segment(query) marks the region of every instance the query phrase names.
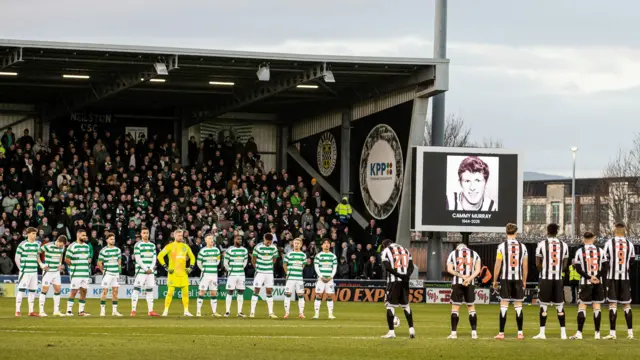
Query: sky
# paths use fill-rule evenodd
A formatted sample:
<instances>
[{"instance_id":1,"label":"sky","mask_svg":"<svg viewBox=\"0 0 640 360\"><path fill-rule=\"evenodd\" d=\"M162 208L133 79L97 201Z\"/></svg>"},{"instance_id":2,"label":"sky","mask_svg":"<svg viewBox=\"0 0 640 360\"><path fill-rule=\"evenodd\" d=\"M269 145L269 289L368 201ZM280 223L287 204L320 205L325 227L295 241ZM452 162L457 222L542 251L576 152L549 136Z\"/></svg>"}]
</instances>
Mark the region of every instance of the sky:
<instances>
[{"instance_id":1,"label":"sky","mask_svg":"<svg viewBox=\"0 0 640 360\"><path fill-rule=\"evenodd\" d=\"M570 176L572 167L571 146L578 146L576 173L578 177L599 177L608 161L622 149L630 148L640 126L636 120L640 107L640 27L637 21L640 1L552 0L521 1L505 0L449 0L447 57L451 60L450 89L446 95L446 111L464 118L476 140L487 138L501 139L506 147L520 150L524 156L524 170ZM12 39L65 41L324 54L415 57L433 57L434 0L326 0L319 2L284 0L259 1L161 0L114 0L89 3L85 0L0 0L0 37Z\"/></svg>"}]
</instances>

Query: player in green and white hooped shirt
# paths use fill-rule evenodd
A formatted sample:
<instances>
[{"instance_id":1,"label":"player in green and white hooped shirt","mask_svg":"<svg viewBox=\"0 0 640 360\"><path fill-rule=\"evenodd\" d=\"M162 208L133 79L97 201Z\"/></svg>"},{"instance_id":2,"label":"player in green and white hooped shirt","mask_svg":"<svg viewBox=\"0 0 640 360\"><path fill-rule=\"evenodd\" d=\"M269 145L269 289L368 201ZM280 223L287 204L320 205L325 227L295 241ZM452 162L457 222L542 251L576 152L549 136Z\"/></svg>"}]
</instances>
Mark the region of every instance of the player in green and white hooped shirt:
<instances>
[{"instance_id":1,"label":"player in green and white hooped shirt","mask_svg":"<svg viewBox=\"0 0 640 360\"><path fill-rule=\"evenodd\" d=\"M17 249L15 257L15 263L19 270L18 291L16 298L16 317L21 316L20 310L23 297L29 289L28 299L29 316L39 317L38 313L34 313L34 307L38 278L38 274L37 270L41 260L38 256L39 245L36 241L37 229L30 227L25 230L27 240L20 243Z\"/></svg>"},{"instance_id":2,"label":"player in green and white hooped shirt","mask_svg":"<svg viewBox=\"0 0 640 360\"><path fill-rule=\"evenodd\" d=\"M252 297L250 317L255 317L255 310L259 297L260 289L264 286L266 289L266 301L270 318L278 318L273 312L273 303L272 292L274 283L273 266L277 260L279 253L277 246L273 244L273 236L270 232L264 235L263 242L257 245L254 249L252 255L252 262L255 268L254 288Z\"/></svg>"},{"instance_id":3,"label":"player in green and white hooped shirt","mask_svg":"<svg viewBox=\"0 0 640 360\"><path fill-rule=\"evenodd\" d=\"M286 284L286 292L284 302L285 313L284 318L288 318L289 314L291 298L295 297L294 293L298 295L299 318L304 319L304 306L305 304L304 293L303 270L306 264L306 254L301 251L302 243L302 239L297 238L293 240L293 251L286 255L283 264L287 279Z\"/></svg>"},{"instance_id":4,"label":"player in green and white hooped shirt","mask_svg":"<svg viewBox=\"0 0 640 360\"><path fill-rule=\"evenodd\" d=\"M50 242L40 247L39 253L44 255L45 260L41 267L43 268L42 286L39 299L40 315L41 317L48 316L44 310L45 309L46 295L49 291L49 287L53 284L54 292L54 311L53 316L64 316L59 310L60 301L61 281L60 271L64 270L64 265L62 265L62 259L67 240L66 236L60 234L55 242Z\"/></svg>"},{"instance_id":5,"label":"player in green and white hooped shirt","mask_svg":"<svg viewBox=\"0 0 640 360\"><path fill-rule=\"evenodd\" d=\"M318 319L322 298L325 293L327 294L327 306L329 314L329 319L336 319L333 315L333 300L332 298L335 293L335 285L333 281L337 268L337 258L330 250L330 241L327 239L323 239L322 248L323 251L315 256L314 263L315 270L318 276L318 279L316 283L316 299L314 305L315 312L314 319Z\"/></svg>"},{"instance_id":6,"label":"player in green and white hooped shirt","mask_svg":"<svg viewBox=\"0 0 640 360\"><path fill-rule=\"evenodd\" d=\"M145 294L148 307L148 316L156 317L161 316L153 310L154 306L153 301L153 288L156 286L155 279L154 269L157 261L155 244L149 241L149 230L144 226L140 232L142 240L136 243L134 247L134 258L136 265L136 275L134 281L134 289L132 293L132 306L131 317L136 315L137 304L140 291Z\"/></svg>"},{"instance_id":7,"label":"player in green and white hooped shirt","mask_svg":"<svg viewBox=\"0 0 640 360\"><path fill-rule=\"evenodd\" d=\"M106 298L110 287L112 291L112 316L122 317L123 315L118 312L118 300L119 280L121 269L121 262L122 258L120 249L115 246L115 234L108 232L106 242L107 242L107 246L101 249L98 259L98 267L103 274L103 278L101 283L102 287L101 303L100 301L101 309L100 316L106 316Z\"/></svg>"},{"instance_id":8,"label":"player in green and white hooped shirt","mask_svg":"<svg viewBox=\"0 0 640 360\"><path fill-rule=\"evenodd\" d=\"M81 229L76 232L76 242L72 243L67 249L65 256L65 262L69 267L71 282L71 288L67 305L67 311L66 316L73 316L73 305L75 301L76 294L80 291L79 308L78 316L91 316L84 311L86 302L87 291L91 274L91 264L93 256L93 248L88 242L87 234L85 230Z\"/></svg>"},{"instance_id":9,"label":"player in green and white hooped shirt","mask_svg":"<svg viewBox=\"0 0 640 360\"><path fill-rule=\"evenodd\" d=\"M242 311L243 303L243 295L245 288L245 270L248 260L248 252L246 248L242 247L242 237L237 235L234 237L234 246L227 249L224 255L224 265L228 272L226 290L227 290L226 303L226 310L225 317L230 317L230 309L233 298L234 292L236 293L237 306L238 312L237 316L244 318L245 316Z\"/></svg>"},{"instance_id":10,"label":"player in green and white hooped shirt","mask_svg":"<svg viewBox=\"0 0 640 360\"><path fill-rule=\"evenodd\" d=\"M222 316L216 312L217 306L218 269L221 254L219 249L214 244L214 238L212 234L207 234L205 238L206 247L202 248L199 252L197 258L197 266L201 269L202 273L199 284L199 293L197 301L197 317L201 317L201 309L207 290L210 290L210 299L213 316L218 317Z\"/></svg>"}]
</instances>

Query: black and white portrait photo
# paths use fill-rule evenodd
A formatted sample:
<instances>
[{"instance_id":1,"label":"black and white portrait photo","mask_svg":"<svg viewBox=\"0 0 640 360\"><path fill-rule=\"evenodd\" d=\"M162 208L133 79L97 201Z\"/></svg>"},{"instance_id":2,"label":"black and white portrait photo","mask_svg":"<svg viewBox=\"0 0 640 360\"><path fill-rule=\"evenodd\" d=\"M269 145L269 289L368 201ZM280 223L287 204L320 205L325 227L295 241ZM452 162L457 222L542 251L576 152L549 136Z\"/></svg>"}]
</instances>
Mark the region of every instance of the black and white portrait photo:
<instances>
[{"instance_id":1,"label":"black and white portrait photo","mask_svg":"<svg viewBox=\"0 0 640 360\"><path fill-rule=\"evenodd\" d=\"M447 158L446 210L451 211L474 211L487 212L498 211L499 167L499 157L495 156L470 156L448 155Z\"/></svg>"}]
</instances>

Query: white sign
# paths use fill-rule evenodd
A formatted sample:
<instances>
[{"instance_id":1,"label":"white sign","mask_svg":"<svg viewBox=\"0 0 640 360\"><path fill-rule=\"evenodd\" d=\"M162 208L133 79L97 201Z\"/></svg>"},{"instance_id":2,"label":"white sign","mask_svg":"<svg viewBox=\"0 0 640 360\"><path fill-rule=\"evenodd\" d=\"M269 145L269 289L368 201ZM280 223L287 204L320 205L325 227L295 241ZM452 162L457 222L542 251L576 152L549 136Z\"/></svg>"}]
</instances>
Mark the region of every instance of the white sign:
<instances>
[{"instance_id":1,"label":"white sign","mask_svg":"<svg viewBox=\"0 0 640 360\"><path fill-rule=\"evenodd\" d=\"M86 298L93 299L97 299L101 298L102 292L102 287L99 285L92 285L94 284L88 286L87 294ZM135 286L129 285L121 285L119 288L118 299L131 299L132 293ZM69 284L62 284L61 287L61 296L63 299L68 297L71 289ZM47 294L47 298L53 298L53 286L51 286ZM153 291L154 295L154 299L158 299L158 290L156 286ZM107 299L111 299L111 294L112 292L110 288L107 294ZM16 296L18 291L18 287L16 285L14 292L14 296ZM36 290L36 295L40 295L40 289ZM77 300L79 297L79 293L76 296Z\"/></svg>"},{"instance_id":2,"label":"white sign","mask_svg":"<svg viewBox=\"0 0 640 360\"><path fill-rule=\"evenodd\" d=\"M140 139L143 134L146 140L148 137L148 128L146 127L126 127L125 130L125 135L130 134L136 142Z\"/></svg>"},{"instance_id":3,"label":"white sign","mask_svg":"<svg viewBox=\"0 0 640 360\"><path fill-rule=\"evenodd\" d=\"M426 288L425 290L426 303L435 304L450 304L451 300L452 288ZM475 304L490 304L490 293L489 289L483 288L475 288Z\"/></svg>"},{"instance_id":4,"label":"white sign","mask_svg":"<svg viewBox=\"0 0 640 360\"><path fill-rule=\"evenodd\" d=\"M392 213L400 197L403 183L403 173L404 161L401 146L395 131L389 125L379 124L372 129L365 140L360 161L360 188L365 206L371 215L377 219L385 219Z\"/></svg>"}]
</instances>

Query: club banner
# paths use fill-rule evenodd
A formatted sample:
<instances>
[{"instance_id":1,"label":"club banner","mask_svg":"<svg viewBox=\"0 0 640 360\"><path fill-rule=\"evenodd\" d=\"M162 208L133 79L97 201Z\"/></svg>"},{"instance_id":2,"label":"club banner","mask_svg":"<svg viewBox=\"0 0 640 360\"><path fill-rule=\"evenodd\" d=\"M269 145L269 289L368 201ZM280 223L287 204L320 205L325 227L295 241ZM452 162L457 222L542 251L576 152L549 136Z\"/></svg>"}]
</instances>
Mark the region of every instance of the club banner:
<instances>
[{"instance_id":1,"label":"club banner","mask_svg":"<svg viewBox=\"0 0 640 360\"><path fill-rule=\"evenodd\" d=\"M426 303L435 304L450 304L451 298L452 288L425 288L426 292ZM489 304L491 299L490 298L490 290L485 288L475 289L475 304Z\"/></svg>"},{"instance_id":2,"label":"club banner","mask_svg":"<svg viewBox=\"0 0 640 360\"><path fill-rule=\"evenodd\" d=\"M101 298L102 292L102 287L99 285L95 285L91 284L88 288L87 293L87 298L92 299L97 299ZM121 285L119 288L118 299L131 299L134 287L131 285ZM61 284L61 296L63 299L68 297L71 289L69 284ZM51 287L47 295L48 298L53 298L53 287ZM107 295L107 299L111 299L113 290L109 289ZM18 290L17 286L14 286L13 297L17 295ZM158 299L158 293L157 288L154 291L154 299ZM40 295L40 289L36 289L36 295Z\"/></svg>"}]
</instances>

